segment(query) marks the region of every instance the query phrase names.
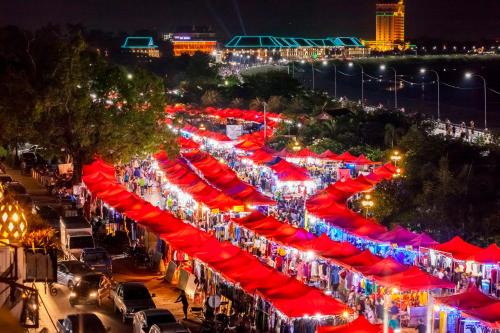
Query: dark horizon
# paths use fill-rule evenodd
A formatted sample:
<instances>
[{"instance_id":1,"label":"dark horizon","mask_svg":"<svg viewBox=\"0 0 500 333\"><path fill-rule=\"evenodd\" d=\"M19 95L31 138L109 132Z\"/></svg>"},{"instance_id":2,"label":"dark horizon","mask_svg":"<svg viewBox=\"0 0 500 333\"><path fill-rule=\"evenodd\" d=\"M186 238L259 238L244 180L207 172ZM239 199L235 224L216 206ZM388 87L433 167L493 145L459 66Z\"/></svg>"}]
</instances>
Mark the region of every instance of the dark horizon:
<instances>
[{"instance_id":1,"label":"dark horizon","mask_svg":"<svg viewBox=\"0 0 500 333\"><path fill-rule=\"evenodd\" d=\"M103 1L93 0L82 1L52 0L37 1L31 0L5 2L0 4L0 25L9 24L32 30L50 23L60 25L79 23L88 28L114 32L132 32L138 30L154 30L160 32L172 32L177 26L198 25L212 26L221 40L237 34L249 34L290 35L312 37L339 36L354 36L366 39L375 39L375 0L307 0L297 0L286 2L282 0L255 0L249 1L227 0L157 0L129 1L107 0ZM424 38L463 41L490 39L500 40L500 21L497 16L500 11L500 0L478 0L472 3L464 0L423 0L406 0L406 36L408 40Z\"/></svg>"}]
</instances>

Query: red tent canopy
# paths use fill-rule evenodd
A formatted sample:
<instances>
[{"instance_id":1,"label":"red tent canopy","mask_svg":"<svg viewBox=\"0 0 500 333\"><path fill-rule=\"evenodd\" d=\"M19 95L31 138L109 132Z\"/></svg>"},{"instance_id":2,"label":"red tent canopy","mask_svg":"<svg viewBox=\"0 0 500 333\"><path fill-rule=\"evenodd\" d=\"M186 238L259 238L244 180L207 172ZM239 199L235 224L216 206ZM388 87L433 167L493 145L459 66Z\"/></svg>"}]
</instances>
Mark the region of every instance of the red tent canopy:
<instances>
[{"instance_id":1,"label":"red tent canopy","mask_svg":"<svg viewBox=\"0 0 500 333\"><path fill-rule=\"evenodd\" d=\"M490 327L496 329L500 329L500 302L496 302L494 303L483 307L461 311L464 316L479 320L480 321Z\"/></svg>"},{"instance_id":2,"label":"red tent canopy","mask_svg":"<svg viewBox=\"0 0 500 333\"><path fill-rule=\"evenodd\" d=\"M379 162L375 162L368 159L367 159L365 155L361 154L360 156L356 158L353 162L354 163L358 165L366 165L375 164L379 164Z\"/></svg>"},{"instance_id":3,"label":"red tent canopy","mask_svg":"<svg viewBox=\"0 0 500 333\"><path fill-rule=\"evenodd\" d=\"M435 297L435 302L451 307L453 307L459 310L467 310L482 307L498 302L498 300L488 296L481 292L474 286L469 286L469 288L464 292L457 294L447 296L439 297Z\"/></svg>"},{"instance_id":4,"label":"red tent canopy","mask_svg":"<svg viewBox=\"0 0 500 333\"><path fill-rule=\"evenodd\" d=\"M394 287L403 290L409 290L414 291L427 290L439 288L451 289L455 288L455 283L440 279L420 270L420 269L414 266L411 266L406 270L396 274L382 277L374 276L374 280L378 283L387 287Z\"/></svg>"},{"instance_id":5,"label":"red tent canopy","mask_svg":"<svg viewBox=\"0 0 500 333\"><path fill-rule=\"evenodd\" d=\"M355 268L364 275L367 276L386 276L396 274L401 272L407 269L408 267L404 265L389 257L388 257L370 266L364 266Z\"/></svg>"},{"instance_id":6,"label":"red tent canopy","mask_svg":"<svg viewBox=\"0 0 500 333\"><path fill-rule=\"evenodd\" d=\"M357 319L347 324L338 326L319 326L316 331L318 333L384 333L383 324L371 324L364 316L360 315ZM394 331L389 328L389 332L391 333Z\"/></svg>"},{"instance_id":7,"label":"red tent canopy","mask_svg":"<svg viewBox=\"0 0 500 333\"><path fill-rule=\"evenodd\" d=\"M177 142L179 145L181 149L199 149L200 145L196 142L190 139L187 139L181 136L177 138Z\"/></svg>"},{"instance_id":8,"label":"red tent canopy","mask_svg":"<svg viewBox=\"0 0 500 333\"><path fill-rule=\"evenodd\" d=\"M294 157L309 158L318 158L319 156L319 155L312 151L307 148L303 148L303 149L296 153Z\"/></svg>"},{"instance_id":9,"label":"red tent canopy","mask_svg":"<svg viewBox=\"0 0 500 333\"><path fill-rule=\"evenodd\" d=\"M319 154L319 158L327 160L337 160L338 155L329 150L325 150L323 153Z\"/></svg>"},{"instance_id":10,"label":"red tent canopy","mask_svg":"<svg viewBox=\"0 0 500 333\"><path fill-rule=\"evenodd\" d=\"M443 252L451 254L454 259L461 260L472 260L475 254L481 251L481 248L466 242L458 236L456 236L447 242L437 245L431 246L432 249Z\"/></svg>"},{"instance_id":11,"label":"red tent canopy","mask_svg":"<svg viewBox=\"0 0 500 333\"><path fill-rule=\"evenodd\" d=\"M262 149L261 149L254 151L251 155L242 157L248 159L254 162L255 164L260 165L268 163L274 160L276 158L270 153L269 153Z\"/></svg>"},{"instance_id":12,"label":"red tent canopy","mask_svg":"<svg viewBox=\"0 0 500 333\"><path fill-rule=\"evenodd\" d=\"M382 260L382 258L374 255L368 250L364 250L364 251L357 255L341 259L341 262L345 265L353 267L364 266L369 266L373 265Z\"/></svg>"},{"instance_id":13,"label":"red tent canopy","mask_svg":"<svg viewBox=\"0 0 500 333\"><path fill-rule=\"evenodd\" d=\"M341 315L346 311L353 313L345 305L315 289L306 286L297 280L286 276L261 263L257 258L229 243L221 243L214 237L176 218L168 212L153 206L141 198L133 194L127 197L123 196L130 206L124 208L128 215L169 243L172 247L204 262L217 271L226 279L238 284L245 291L252 294L256 292L269 302L282 313L290 318L303 317L310 314L335 315ZM108 188L97 191L98 183L94 182L85 183L94 196L101 197L102 192L109 201L109 193L124 193L125 188L111 179L114 175L114 169L100 170L97 164L92 164L90 168L84 168L84 178L94 179L93 175L98 172L106 175ZM182 172L183 166L178 167L174 165L170 167L177 172Z\"/></svg>"},{"instance_id":14,"label":"red tent canopy","mask_svg":"<svg viewBox=\"0 0 500 333\"><path fill-rule=\"evenodd\" d=\"M387 242L393 244L398 244L398 246L404 246L409 245L410 242L415 239L419 235L412 232L401 226L397 226L393 229L377 237L377 240L384 242Z\"/></svg>"},{"instance_id":15,"label":"red tent canopy","mask_svg":"<svg viewBox=\"0 0 500 333\"><path fill-rule=\"evenodd\" d=\"M488 264L498 264L500 261L500 249L496 244L492 244L487 247L488 248L483 249L478 252L473 256L473 260L479 263Z\"/></svg>"},{"instance_id":16,"label":"red tent canopy","mask_svg":"<svg viewBox=\"0 0 500 333\"><path fill-rule=\"evenodd\" d=\"M358 158L347 151L337 156L337 159L344 162L348 163L352 163Z\"/></svg>"}]
</instances>

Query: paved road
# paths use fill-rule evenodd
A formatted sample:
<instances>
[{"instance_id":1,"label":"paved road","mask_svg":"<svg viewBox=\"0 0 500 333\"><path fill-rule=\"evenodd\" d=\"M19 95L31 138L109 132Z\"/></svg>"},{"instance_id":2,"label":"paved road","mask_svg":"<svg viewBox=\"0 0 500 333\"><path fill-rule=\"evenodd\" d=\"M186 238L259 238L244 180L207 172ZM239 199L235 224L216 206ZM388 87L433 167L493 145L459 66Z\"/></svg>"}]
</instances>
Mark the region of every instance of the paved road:
<instances>
[{"instance_id":1,"label":"paved road","mask_svg":"<svg viewBox=\"0 0 500 333\"><path fill-rule=\"evenodd\" d=\"M55 325L58 319L61 319L72 313L92 312L98 315L106 327L110 327L110 332L115 333L128 333L132 332L131 321L124 324L121 321L121 317L113 313L113 309L111 301L106 301L101 308L89 305L78 305L72 308L69 303L69 289L64 286L56 284L58 292L56 296L51 296L49 292L45 293L45 287L43 283L35 283L41 298L39 315L40 315L40 329L31 329L30 332L39 332L45 327L48 333L56 332ZM165 282L158 276L146 270L136 269L125 259L113 260L114 279L119 282L128 281L137 281L145 283L151 293L157 294L154 300L157 307L169 309L180 321L183 317L181 304L175 302L179 292L175 286L170 285ZM12 176L14 180L21 182L26 188L28 192L32 197L34 202L46 204L57 204L57 199L49 195L44 187L40 185L32 178L21 174L18 170L8 169L7 173ZM183 323L190 328L194 333L199 331L200 320L195 318L191 318Z\"/></svg>"}]
</instances>

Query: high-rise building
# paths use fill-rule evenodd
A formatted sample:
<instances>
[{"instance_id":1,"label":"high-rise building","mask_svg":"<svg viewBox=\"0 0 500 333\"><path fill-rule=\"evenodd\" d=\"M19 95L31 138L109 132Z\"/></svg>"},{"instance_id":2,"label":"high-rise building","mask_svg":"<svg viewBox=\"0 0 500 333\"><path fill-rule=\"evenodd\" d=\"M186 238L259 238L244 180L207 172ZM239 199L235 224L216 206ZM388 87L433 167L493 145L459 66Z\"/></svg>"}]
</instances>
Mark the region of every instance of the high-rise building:
<instances>
[{"instance_id":1,"label":"high-rise building","mask_svg":"<svg viewBox=\"0 0 500 333\"><path fill-rule=\"evenodd\" d=\"M380 0L376 5L376 37L375 41L368 41L367 45L371 48L377 51L390 51L396 49L402 50L406 48L405 39L405 7L404 0Z\"/></svg>"}]
</instances>

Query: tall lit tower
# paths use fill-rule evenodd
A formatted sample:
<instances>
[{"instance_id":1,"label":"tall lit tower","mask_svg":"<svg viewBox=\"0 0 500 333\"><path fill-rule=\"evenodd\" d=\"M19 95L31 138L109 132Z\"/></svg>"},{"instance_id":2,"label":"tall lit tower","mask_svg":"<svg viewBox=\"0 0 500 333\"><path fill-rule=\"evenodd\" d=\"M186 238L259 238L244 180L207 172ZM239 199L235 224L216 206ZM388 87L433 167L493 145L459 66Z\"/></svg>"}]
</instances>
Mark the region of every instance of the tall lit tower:
<instances>
[{"instance_id":1,"label":"tall lit tower","mask_svg":"<svg viewBox=\"0 0 500 333\"><path fill-rule=\"evenodd\" d=\"M379 51L389 51L395 48L403 49L405 45L404 23L405 17L405 9L404 0L380 0L376 5L376 38L375 43L371 42L373 48Z\"/></svg>"}]
</instances>

